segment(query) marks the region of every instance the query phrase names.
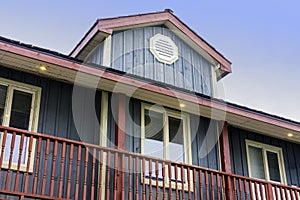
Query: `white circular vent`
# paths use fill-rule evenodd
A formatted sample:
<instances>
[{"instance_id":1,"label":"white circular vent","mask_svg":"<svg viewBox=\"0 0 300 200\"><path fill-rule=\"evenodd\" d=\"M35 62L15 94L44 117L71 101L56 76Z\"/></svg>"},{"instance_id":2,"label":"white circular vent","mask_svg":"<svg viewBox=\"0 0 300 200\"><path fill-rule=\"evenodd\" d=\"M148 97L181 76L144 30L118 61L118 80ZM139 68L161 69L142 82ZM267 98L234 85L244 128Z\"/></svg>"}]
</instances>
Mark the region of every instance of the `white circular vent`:
<instances>
[{"instance_id":1,"label":"white circular vent","mask_svg":"<svg viewBox=\"0 0 300 200\"><path fill-rule=\"evenodd\" d=\"M178 48L171 38L168 37L161 34L157 34L151 38L150 39L150 50L151 52L158 61L168 64L173 64L178 58Z\"/></svg>"}]
</instances>

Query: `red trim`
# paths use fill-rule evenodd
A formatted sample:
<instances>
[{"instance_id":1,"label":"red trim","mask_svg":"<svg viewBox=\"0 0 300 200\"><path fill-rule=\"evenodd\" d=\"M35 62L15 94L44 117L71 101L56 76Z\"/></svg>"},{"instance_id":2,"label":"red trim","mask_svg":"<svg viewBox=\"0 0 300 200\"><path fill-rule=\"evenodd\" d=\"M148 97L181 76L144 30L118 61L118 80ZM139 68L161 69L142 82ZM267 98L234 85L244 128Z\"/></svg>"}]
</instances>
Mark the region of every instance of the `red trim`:
<instances>
[{"instance_id":1,"label":"red trim","mask_svg":"<svg viewBox=\"0 0 300 200\"><path fill-rule=\"evenodd\" d=\"M186 35L199 46L202 48L216 60L220 63L221 70L223 70L227 72L231 72L231 62L224 57L193 31L175 16L169 12L159 12L157 13L153 13L138 15L129 16L116 18L104 19L98 21L98 26L94 26L91 32L84 38L80 44L76 47L71 56L75 58L78 54L85 46L92 37L91 36L94 32L97 27L99 31L109 34L112 34L113 30L114 29L118 28L131 26L144 24L148 24L160 22L164 22L168 21L172 23L176 27Z\"/></svg>"},{"instance_id":2,"label":"red trim","mask_svg":"<svg viewBox=\"0 0 300 200\"><path fill-rule=\"evenodd\" d=\"M300 126L293 124L288 123L283 121L251 112L248 112L239 108L227 106L222 104L199 98L181 92L173 91L157 86L149 84L145 84L144 82L119 75L109 72L98 69L93 68L64 59L37 52L20 47L0 42L0 50L19 55L47 63L57 65L61 67L69 69L82 72L96 76L106 79L122 83L128 85L136 87L149 91L172 97L205 106L215 109L230 113L271 124L277 126L300 132Z\"/></svg>"},{"instance_id":3,"label":"red trim","mask_svg":"<svg viewBox=\"0 0 300 200\"><path fill-rule=\"evenodd\" d=\"M70 56L75 58L88 43L96 34L98 31L98 27L96 26L94 26L90 31L83 39L74 50L71 54Z\"/></svg>"},{"instance_id":4,"label":"red trim","mask_svg":"<svg viewBox=\"0 0 300 200\"><path fill-rule=\"evenodd\" d=\"M228 133L228 129L227 122L224 122L223 128L222 130L222 134L220 136L220 149L221 159L222 171L226 172L227 173L231 173L231 166L230 153L229 138Z\"/></svg>"},{"instance_id":5,"label":"red trim","mask_svg":"<svg viewBox=\"0 0 300 200\"><path fill-rule=\"evenodd\" d=\"M126 118L126 109L125 111L126 105L126 95L119 93L117 94L115 94L115 102L116 112L116 116L115 133L115 144L118 149L125 150L125 138Z\"/></svg>"}]
</instances>

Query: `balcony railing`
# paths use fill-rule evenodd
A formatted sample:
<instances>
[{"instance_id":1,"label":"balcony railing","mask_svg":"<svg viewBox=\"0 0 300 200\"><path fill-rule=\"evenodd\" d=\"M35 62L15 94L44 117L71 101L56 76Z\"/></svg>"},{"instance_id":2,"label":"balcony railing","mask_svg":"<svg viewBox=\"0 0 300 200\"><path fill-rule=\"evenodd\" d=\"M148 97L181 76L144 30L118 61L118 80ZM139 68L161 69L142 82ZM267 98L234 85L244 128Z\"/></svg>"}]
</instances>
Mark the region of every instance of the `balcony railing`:
<instances>
[{"instance_id":1,"label":"balcony railing","mask_svg":"<svg viewBox=\"0 0 300 200\"><path fill-rule=\"evenodd\" d=\"M241 199L286 199L296 200L300 199L298 188L217 171L200 167L153 158L137 154L66 139L0 126L1 137L0 158L0 199L126 199Z\"/></svg>"}]
</instances>

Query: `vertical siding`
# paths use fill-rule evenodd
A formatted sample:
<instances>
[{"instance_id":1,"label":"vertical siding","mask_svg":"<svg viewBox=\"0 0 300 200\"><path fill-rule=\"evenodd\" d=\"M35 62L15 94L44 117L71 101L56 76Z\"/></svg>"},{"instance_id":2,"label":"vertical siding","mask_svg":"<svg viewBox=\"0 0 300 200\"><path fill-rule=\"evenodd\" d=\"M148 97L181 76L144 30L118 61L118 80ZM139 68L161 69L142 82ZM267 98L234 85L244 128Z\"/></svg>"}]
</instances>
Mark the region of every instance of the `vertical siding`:
<instances>
[{"instance_id":1,"label":"vertical siding","mask_svg":"<svg viewBox=\"0 0 300 200\"><path fill-rule=\"evenodd\" d=\"M91 143L98 144L99 140L99 133L100 129L99 125L101 100L101 92L97 91L95 98L95 109L89 107L87 99L86 99L82 106L82 114L79 119L82 123L79 127L86 132L81 132L75 128L72 111L72 85L45 78L22 72L6 68L0 66L0 77L37 86L42 88L41 100L38 127L38 132L50 135ZM47 174L51 174L51 169L53 157L54 142L52 141L50 145L48 161ZM88 96L92 91L88 89L81 88L82 96ZM57 170L61 162L61 151L58 151L56 166ZM88 113L95 110L97 118L92 121ZM88 182L91 182L91 163L88 164ZM41 191L41 182L43 174L40 171L39 176L38 191ZM72 173L75 173L76 169L76 156L74 156L72 169ZM40 159L41 167L42 169L45 165L44 161L45 159L44 154L42 154ZM59 177L59 171L56 171L55 176L55 185L58 185ZM33 183L33 172L29 176L29 187L31 187ZM67 145L66 157L68 157L70 152L70 146ZM20 184L22 184L24 180L23 174L21 172L20 179ZM74 191L75 180L72 180L71 191ZM42 145L42 152L45 152L46 146L45 141ZM83 172L82 170L80 183L83 188ZM66 174L64 177L64 187L66 186L67 180ZM50 186L50 179L46 179L46 185ZM4 181L0 181L0 188L3 188ZM46 194L49 194L49 187L46 187ZM77 150L75 146L74 155L77 155ZM67 170L69 166L65 165L65 170ZM2 173L3 178L6 173ZM89 161L92 160L90 155ZM80 160L84 160L83 156ZM88 189L92 186L88 185ZM56 191L55 195L57 195L57 189ZM34 165L34 171L36 166ZM12 176L15 176L14 172ZM97 180L95 180L97 185Z\"/></svg>"},{"instance_id":2,"label":"vertical siding","mask_svg":"<svg viewBox=\"0 0 300 200\"><path fill-rule=\"evenodd\" d=\"M232 172L241 175L248 176L247 160L246 153L246 145L245 140L247 139L270 145L276 146L282 148L285 168L287 181L287 185L293 185L300 186L300 163L299 159L300 145L293 143L255 133L237 128L233 127L229 127L229 136L230 144Z\"/></svg>"},{"instance_id":3,"label":"vertical siding","mask_svg":"<svg viewBox=\"0 0 300 200\"><path fill-rule=\"evenodd\" d=\"M154 80L160 82L211 96L213 94L212 89L212 85L211 64L182 40L175 34L164 26L155 26L153 27L149 27L137 28L124 31L117 31L113 33L111 45L111 67L125 72ZM159 33L168 36L177 44L179 53L179 59L174 63L170 65L162 63L157 61L149 50L150 46L149 39ZM103 50L103 43L89 56L88 60L93 63L100 65L102 64Z\"/></svg>"}]
</instances>

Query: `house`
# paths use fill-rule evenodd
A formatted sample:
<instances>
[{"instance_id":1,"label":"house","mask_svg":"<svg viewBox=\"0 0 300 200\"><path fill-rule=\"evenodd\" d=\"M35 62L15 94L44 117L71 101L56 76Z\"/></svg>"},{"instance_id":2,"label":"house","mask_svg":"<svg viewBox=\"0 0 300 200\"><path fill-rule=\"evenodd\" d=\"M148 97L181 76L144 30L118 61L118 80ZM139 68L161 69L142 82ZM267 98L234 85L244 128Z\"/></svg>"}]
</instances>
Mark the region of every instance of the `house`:
<instances>
[{"instance_id":1,"label":"house","mask_svg":"<svg viewBox=\"0 0 300 200\"><path fill-rule=\"evenodd\" d=\"M300 123L227 102L219 99L216 83L231 72L231 62L193 31L169 10L158 12L98 20L68 56L62 54L5 38L0 38L0 128L1 135L0 146L0 198L5 199L300 199L300 161L297 156L299 151Z\"/></svg>"}]
</instances>

